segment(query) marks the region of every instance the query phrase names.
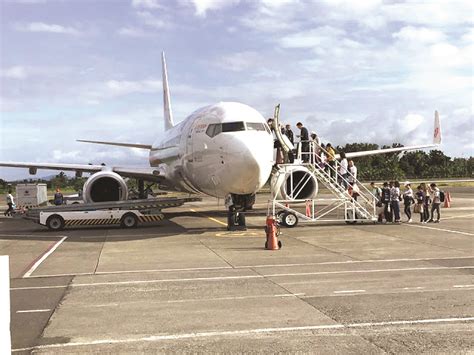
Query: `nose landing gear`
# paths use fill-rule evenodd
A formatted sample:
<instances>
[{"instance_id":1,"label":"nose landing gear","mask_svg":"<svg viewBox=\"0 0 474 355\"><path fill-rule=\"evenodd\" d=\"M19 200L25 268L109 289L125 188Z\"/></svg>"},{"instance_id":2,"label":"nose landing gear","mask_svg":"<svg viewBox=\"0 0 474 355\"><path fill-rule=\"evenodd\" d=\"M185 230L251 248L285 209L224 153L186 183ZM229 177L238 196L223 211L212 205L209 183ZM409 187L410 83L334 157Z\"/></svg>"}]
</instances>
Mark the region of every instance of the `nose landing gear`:
<instances>
[{"instance_id":1,"label":"nose landing gear","mask_svg":"<svg viewBox=\"0 0 474 355\"><path fill-rule=\"evenodd\" d=\"M234 194L230 194L226 199L226 206L228 210L227 226L227 230L231 231L240 230L246 230L246 226L245 211L252 209L253 205L255 202L255 194L239 195Z\"/></svg>"}]
</instances>

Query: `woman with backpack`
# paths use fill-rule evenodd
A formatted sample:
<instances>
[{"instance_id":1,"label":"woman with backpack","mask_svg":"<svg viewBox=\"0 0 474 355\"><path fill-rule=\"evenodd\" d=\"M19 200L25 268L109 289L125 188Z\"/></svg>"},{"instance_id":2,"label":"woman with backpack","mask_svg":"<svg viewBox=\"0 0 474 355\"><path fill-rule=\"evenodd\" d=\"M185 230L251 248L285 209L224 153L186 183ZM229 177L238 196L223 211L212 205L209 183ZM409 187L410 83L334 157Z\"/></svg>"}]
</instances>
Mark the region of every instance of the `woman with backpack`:
<instances>
[{"instance_id":1,"label":"woman with backpack","mask_svg":"<svg viewBox=\"0 0 474 355\"><path fill-rule=\"evenodd\" d=\"M419 213L420 215L420 223L426 223L424 217L424 209L423 209L425 197L423 188L420 184L417 188L417 191L415 195L416 201L416 203L414 209L414 213Z\"/></svg>"}]
</instances>

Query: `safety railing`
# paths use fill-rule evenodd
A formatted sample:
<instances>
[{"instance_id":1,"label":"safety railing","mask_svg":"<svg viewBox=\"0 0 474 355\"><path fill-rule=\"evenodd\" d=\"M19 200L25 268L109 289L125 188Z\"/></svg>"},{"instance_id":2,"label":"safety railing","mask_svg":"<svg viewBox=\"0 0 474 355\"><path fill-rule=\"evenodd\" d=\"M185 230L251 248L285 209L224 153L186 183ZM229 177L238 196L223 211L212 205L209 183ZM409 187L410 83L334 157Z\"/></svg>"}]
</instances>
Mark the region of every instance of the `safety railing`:
<instances>
[{"instance_id":1,"label":"safety railing","mask_svg":"<svg viewBox=\"0 0 474 355\"><path fill-rule=\"evenodd\" d=\"M327 188L341 198L351 199L357 210L363 214L368 218L376 215L376 209L377 197L368 189L364 185L359 183L356 177L347 168L345 177L339 173L340 167L340 162L334 158L334 165L330 164L327 159L329 152L315 141L304 141L298 144L297 151L297 159L301 164L305 165L315 173ZM303 143L306 143L307 151L302 151ZM321 157L321 153L325 153L326 161ZM352 189L352 197L349 193L349 189ZM365 208L361 202L367 206Z\"/></svg>"}]
</instances>

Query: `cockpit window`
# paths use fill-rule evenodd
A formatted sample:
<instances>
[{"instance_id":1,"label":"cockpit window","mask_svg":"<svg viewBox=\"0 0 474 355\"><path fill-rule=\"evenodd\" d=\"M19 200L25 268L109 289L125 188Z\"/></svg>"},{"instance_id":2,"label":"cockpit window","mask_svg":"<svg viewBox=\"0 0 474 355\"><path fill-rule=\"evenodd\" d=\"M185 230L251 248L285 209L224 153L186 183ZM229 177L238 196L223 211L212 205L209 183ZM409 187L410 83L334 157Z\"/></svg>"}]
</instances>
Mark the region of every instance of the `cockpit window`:
<instances>
[{"instance_id":1,"label":"cockpit window","mask_svg":"<svg viewBox=\"0 0 474 355\"><path fill-rule=\"evenodd\" d=\"M232 122L222 123L222 132L226 132L243 131L245 130L245 126L243 121L239 121L241 122Z\"/></svg>"},{"instance_id":2,"label":"cockpit window","mask_svg":"<svg viewBox=\"0 0 474 355\"><path fill-rule=\"evenodd\" d=\"M206 132L207 135L212 138L220 133L221 133L222 129L222 125L220 124L210 124L207 129Z\"/></svg>"},{"instance_id":3,"label":"cockpit window","mask_svg":"<svg viewBox=\"0 0 474 355\"><path fill-rule=\"evenodd\" d=\"M251 131L266 131L270 133L268 126L265 123L249 122L244 123L242 120L237 122L231 122L211 124L207 127L206 132L207 135L212 138L223 132L229 132L244 131L246 130Z\"/></svg>"},{"instance_id":4,"label":"cockpit window","mask_svg":"<svg viewBox=\"0 0 474 355\"><path fill-rule=\"evenodd\" d=\"M247 129L247 130L252 131L264 131L266 130L264 124L262 123L248 122L246 123Z\"/></svg>"}]
</instances>

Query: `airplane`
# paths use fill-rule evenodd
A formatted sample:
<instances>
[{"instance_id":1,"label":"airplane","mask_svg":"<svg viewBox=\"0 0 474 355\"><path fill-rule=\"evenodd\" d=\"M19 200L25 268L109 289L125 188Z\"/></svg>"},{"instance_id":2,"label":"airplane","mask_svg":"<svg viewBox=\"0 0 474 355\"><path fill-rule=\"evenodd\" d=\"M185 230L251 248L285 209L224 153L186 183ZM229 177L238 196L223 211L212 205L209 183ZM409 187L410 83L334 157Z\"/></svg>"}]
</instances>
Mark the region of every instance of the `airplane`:
<instances>
[{"instance_id":1,"label":"airplane","mask_svg":"<svg viewBox=\"0 0 474 355\"><path fill-rule=\"evenodd\" d=\"M157 183L163 188L224 198L231 193L234 203L249 209L254 204L256 192L260 190L270 177L274 163L273 134L264 117L254 108L238 102L221 102L198 109L178 124L174 124L165 56L163 51L162 56L162 72L164 112L164 129L153 144L141 144L88 140L77 140L81 142L149 150L149 167L138 167L52 163L0 162L0 166L22 168L28 168L30 174L35 175L39 169L74 171L79 178L84 173L91 173L83 187L83 197L85 202L97 202L127 200L129 192L124 178L134 178ZM347 158L386 153L406 151L433 147L441 142L439 119L437 111L435 117L435 135L433 144L375 150L362 152L346 153ZM307 196L296 196L307 200L317 193L317 188ZM300 178L304 178L303 174L299 174ZM301 166L294 169L301 170Z\"/></svg>"}]
</instances>

